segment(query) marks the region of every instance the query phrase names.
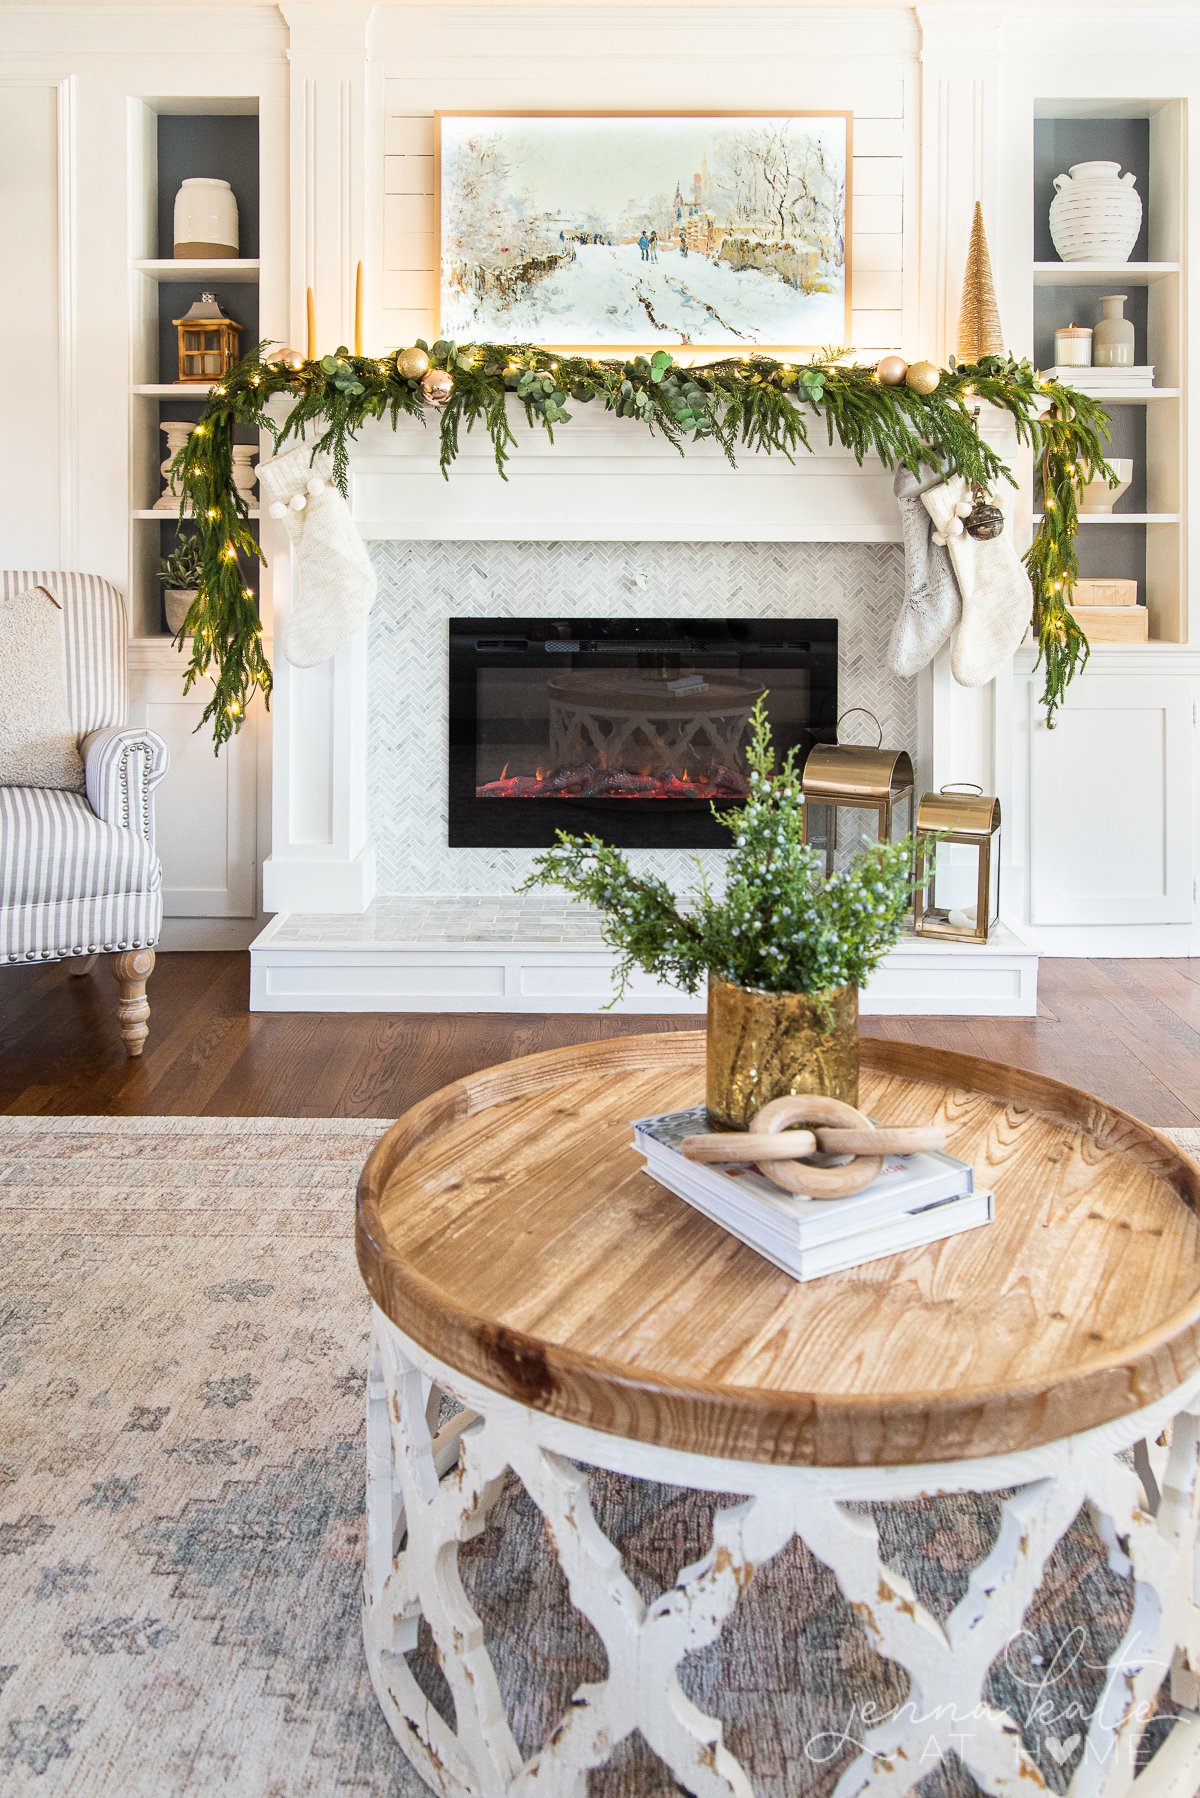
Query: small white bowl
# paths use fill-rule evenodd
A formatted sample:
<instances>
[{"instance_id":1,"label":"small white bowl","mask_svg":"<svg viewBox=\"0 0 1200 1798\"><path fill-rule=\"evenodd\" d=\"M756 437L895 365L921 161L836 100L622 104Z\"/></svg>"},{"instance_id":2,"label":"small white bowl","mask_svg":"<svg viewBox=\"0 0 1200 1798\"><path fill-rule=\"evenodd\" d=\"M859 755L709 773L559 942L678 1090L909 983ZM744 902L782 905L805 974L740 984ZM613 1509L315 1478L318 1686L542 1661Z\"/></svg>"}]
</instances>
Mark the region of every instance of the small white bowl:
<instances>
[{"instance_id":1,"label":"small white bowl","mask_svg":"<svg viewBox=\"0 0 1200 1798\"><path fill-rule=\"evenodd\" d=\"M1131 484L1133 471L1133 459L1126 457L1109 457L1108 464L1119 477L1119 484L1114 488L1102 477L1087 483L1083 489L1079 510L1081 517L1112 514L1115 503L1125 494Z\"/></svg>"}]
</instances>

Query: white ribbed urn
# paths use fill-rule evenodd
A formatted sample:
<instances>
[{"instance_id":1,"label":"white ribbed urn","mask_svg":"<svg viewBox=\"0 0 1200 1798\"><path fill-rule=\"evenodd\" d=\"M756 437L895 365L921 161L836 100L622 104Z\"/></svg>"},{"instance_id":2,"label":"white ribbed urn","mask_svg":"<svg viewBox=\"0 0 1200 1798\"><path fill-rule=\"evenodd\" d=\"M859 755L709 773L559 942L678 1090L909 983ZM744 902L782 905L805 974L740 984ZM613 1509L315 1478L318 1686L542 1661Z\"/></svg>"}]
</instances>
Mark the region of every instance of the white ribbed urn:
<instances>
[{"instance_id":1,"label":"white ribbed urn","mask_svg":"<svg viewBox=\"0 0 1200 1798\"><path fill-rule=\"evenodd\" d=\"M237 202L229 183L221 179L197 177L184 179L175 200L173 234L175 259L237 258L239 242Z\"/></svg>"},{"instance_id":2,"label":"white ribbed urn","mask_svg":"<svg viewBox=\"0 0 1200 1798\"><path fill-rule=\"evenodd\" d=\"M1049 211L1050 235L1063 262L1094 261L1112 263L1127 261L1140 231L1143 208L1132 171L1121 176L1119 162L1094 161L1071 165L1069 172L1054 178L1055 196Z\"/></svg>"}]
</instances>

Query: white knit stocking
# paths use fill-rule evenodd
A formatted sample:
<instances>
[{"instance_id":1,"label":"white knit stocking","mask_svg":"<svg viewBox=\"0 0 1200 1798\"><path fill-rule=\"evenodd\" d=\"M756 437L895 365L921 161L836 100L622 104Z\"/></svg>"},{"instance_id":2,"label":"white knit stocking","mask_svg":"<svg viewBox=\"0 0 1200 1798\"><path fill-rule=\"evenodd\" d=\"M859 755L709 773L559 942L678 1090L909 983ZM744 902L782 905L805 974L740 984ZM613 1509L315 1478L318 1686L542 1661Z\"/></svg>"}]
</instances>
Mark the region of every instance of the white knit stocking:
<instances>
[{"instance_id":1,"label":"white knit stocking","mask_svg":"<svg viewBox=\"0 0 1200 1798\"><path fill-rule=\"evenodd\" d=\"M962 603L945 544L934 541L931 519L920 501L922 494L942 483L941 475L924 469L919 477L903 466L896 470L894 489L900 510L904 553L904 595L890 642L889 661L894 674L909 679L926 667L948 639L962 612Z\"/></svg>"},{"instance_id":2,"label":"white knit stocking","mask_svg":"<svg viewBox=\"0 0 1200 1798\"><path fill-rule=\"evenodd\" d=\"M943 485L922 494L920 499L934 522L933 544L946 543L962 599L962 619L954 640L951 662L953 676L962 685L970 687L987 684L1010 660L1029 629L1032 600L1029 578L1005 533L990 540L973 538L964 528L964 515L971 510L969 489L962 477L954 476ZM1003 509L1006 495L999 491L991 496L992 503Z\"/></svg>"},{"instance_id":3,"label":"white knit stocking","mask_svg":"<svg viewBox=\"0 0 1200 1798\"><path fill-rule=\"evenodd\" d=\"M270 501L269 516L284 521L293 546L297 575L296 590L283 648L293 665L308 668L328 658L359 629L374 601L377 576L347 504L332 482L330 459L299 446L259 465L258 471L263 498Z\"/></svg>"}]
</instances>

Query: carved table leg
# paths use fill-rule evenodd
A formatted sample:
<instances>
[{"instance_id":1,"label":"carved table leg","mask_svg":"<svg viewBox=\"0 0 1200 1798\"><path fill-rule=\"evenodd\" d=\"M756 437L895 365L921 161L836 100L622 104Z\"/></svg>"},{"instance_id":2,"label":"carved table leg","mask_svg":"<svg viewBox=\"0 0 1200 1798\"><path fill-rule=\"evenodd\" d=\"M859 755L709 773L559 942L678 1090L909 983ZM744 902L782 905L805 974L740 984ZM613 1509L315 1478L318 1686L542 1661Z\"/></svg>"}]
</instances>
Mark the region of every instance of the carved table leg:
<instances>
[{"instance_id":1,"label":"carved table leg","mask_svg":"<svg viewBox=\"0 0 1200 1798\"><path fill-rule=\"evenodd\" d=\"M119 985L118 1022L128 1057L140 1056L147 1036L150 1009L146 995L146 985L155 965L155 952L150 948L114 953L112 965L114 976Z\"/></svg>"},{"instance_id":2,"label":"carved table leg","mask_svg":"<svg viewBox=\"0 0 1200 1798\"><path fill-rule=\"evenodd\" d=\"M78 979L85 977L91 973L98 959L98 954L94 953L86 957L74 961L69 970L71 978Z\"/></svg>"}]
</instances>

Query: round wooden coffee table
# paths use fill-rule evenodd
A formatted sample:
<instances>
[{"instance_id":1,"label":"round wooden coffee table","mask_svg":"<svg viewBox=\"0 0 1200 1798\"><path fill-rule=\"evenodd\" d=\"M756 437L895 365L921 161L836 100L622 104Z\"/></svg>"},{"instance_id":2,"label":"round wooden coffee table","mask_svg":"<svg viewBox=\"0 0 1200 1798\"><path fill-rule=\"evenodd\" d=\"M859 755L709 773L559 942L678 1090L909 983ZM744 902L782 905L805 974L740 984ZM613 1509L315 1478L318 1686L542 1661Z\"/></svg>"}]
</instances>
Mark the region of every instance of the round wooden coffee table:
<instances>
[{"instance_id":1,"label":"round wooden coffee table","mask_svg":"<svg viewBox=\"0 0 1200 1798\"><path fill-rule=\"evenodd\" d=\"M904 1708L865 1727L836 1793L899 1798L933 1770L926 1755L935 1709L979 1789L998 1798L1063 1788L1024 1745L1016 1719L984 1699L990 1668L1026 1618L1054 1549L1084 1507L1134 1597L1094 1713L1062 1729L1071 1795L1194 1798L1200 1779L1200 1613L1195 1602L1200 1422L1200 1169L1153 1130L1071 1087L968 1057L864 1038L860 1105L882 1122L944 1122L950 1146L997 1195L989 1228L800 1286L652 1182L630 1144L631 1118L696 1103L704 1090L702 1033L628 1038L516 1060L447 1086L408 1112L380 1141L359 1182L356 1250L376 1310L369 1401L364 1641L375 1690L397 1740L433 1789L443 1793L576 1795L630 1732L639 1730L688 1793L751 1798L755 1773L723 1745L721 1722L686 1699L677 1676L684 1656L714 1641L756 1571L798 1535L833 1574L880 1654L906 1669L913 1685ZM504 1711L483 1631L457 1573L457 1546L475 1533L510 1469L539 1507L577 1608L607 1651L608 1677L582 1688L542 1747L524 1764ZM587 1467L746 1499L715 1512L711 1549L658 1603L646 1605L590 1510ZM866 1503L951 1493L1000 1494L1000 1530L946 1619L935 1618L883 1555ZM425 1697L407 1662L425 1618L454 1702L454 1729ZM1136 1741L1168 1671L1181 1716L1135 1783ZM443 1394L464 1407L446 1423Z\"/></svg>"}]
</instances>

